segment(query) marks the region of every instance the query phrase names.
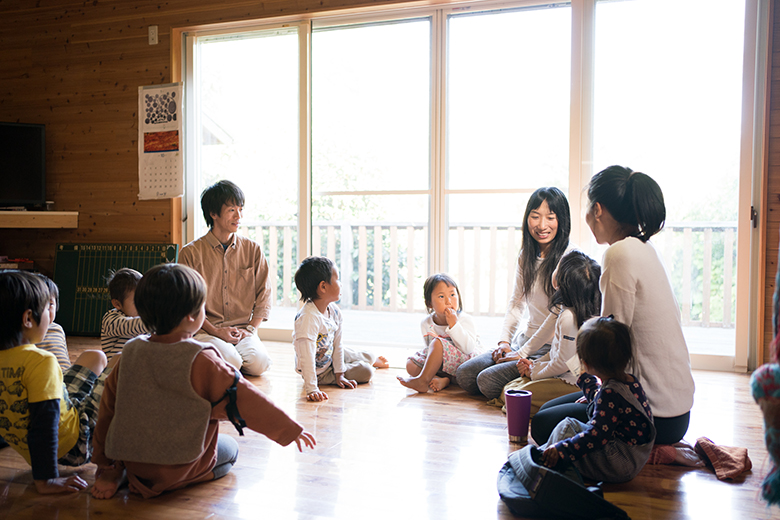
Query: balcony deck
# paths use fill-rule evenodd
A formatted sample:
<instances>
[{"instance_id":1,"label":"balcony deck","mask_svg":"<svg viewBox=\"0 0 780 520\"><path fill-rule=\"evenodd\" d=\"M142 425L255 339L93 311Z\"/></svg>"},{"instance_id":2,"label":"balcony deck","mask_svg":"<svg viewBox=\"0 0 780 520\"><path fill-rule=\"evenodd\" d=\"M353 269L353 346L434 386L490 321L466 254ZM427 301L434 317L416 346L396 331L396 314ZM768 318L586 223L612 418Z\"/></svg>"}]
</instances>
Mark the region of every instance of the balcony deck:
<instances>
[{"instance_id":1,"label":"balcony deck","mask_svg":"<svg viewBox=\"0 0 780 520\"><path fill-rule=\"evenodd\" d=\"M365 346L381 350L383 355L389 358L394 366L404 367L406 355L421 347L420 323L424 317L423 312L396 312L343 309L344 323L343 338L346 344ZM735 328L689 326L683 328L689 350L692 355L723 356L734 356ZM475 321L482 345L486 348L491 348L496 345L500 334L503 318L499 316L474 316ZM271 318L263 327L278 329L291 329L296 311L295 307L273 307Z\"/></svg>"}]
</instances>

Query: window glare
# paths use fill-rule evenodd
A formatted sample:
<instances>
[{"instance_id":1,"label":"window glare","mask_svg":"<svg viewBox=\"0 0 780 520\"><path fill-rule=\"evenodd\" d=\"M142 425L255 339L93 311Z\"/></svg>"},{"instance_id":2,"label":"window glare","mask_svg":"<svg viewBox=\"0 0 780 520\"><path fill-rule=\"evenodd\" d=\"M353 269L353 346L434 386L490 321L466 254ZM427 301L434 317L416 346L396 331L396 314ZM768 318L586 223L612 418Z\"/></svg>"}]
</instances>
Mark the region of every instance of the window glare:
<instances>
[{"instance_id":1,"label":"window glare","mask_svg":"<svg viewBox=\"0 0 780 520\"><path fill-rule=\"evenodd\" d=\"M421 289L426 275L441 270L457 278L466 310L479 318L482 339L498 333L514 283L526 201L540 186L556 186L569 196L578 246L600 259L606 246L597 247L584 220L586 176L616 163L650 174L662 187L667 209L666 227L652 241L668 270L690 352L733 357L748 336L745 327L737 334L749 296L741 284L737 292L737 259L751 254L744 227L736 222L747 194L740 191L740 167L756 168L751 156L741 163L742 135L743 104L763 105L763 91L742 93L743 77L756 73L754 63L743 64L744 40L757 27L756 55L763 60L764 21L746 23L747 0L594 0L594 13L563 2L530 6L527 0L510 0L465 6L436 2L398 8L318 12L311 17L262 20L252 27L212 28L186 36L185 101L187 105L187 214L197 237L206 232L197 197L206 185L227 178L242 186L247 198L240 233L257 241L266 253L273 276L274 327L290 327L298 297L292 276L304 255L325 254L338 265L342 284L341 308L347 312L392 313L392 320L424 311ZM344 341L365 342L366 332L350 328Z\"/></svg>"},{"instance_id":2,"label":"window glare","mask_svg":"<svg viewBox=\"0 0 780 520\"><path fill-rule=\"evenodd\" d=\"M245 221L275 220L294 221L297 214L298 122L298 46L297 33L270 37L251 37L228 40L204 41L199 46L199 62L200 142L201 177L198 193L206 186L221 179L229 179L238 184L246 194ZM205 232L205 225L198 211L198 217ZM246 66L249 56L253 66Z\"/></svg>"},{"instance_id":3,"label":"window glare","mask_svg":"<svg viewBox=\"0 0 780 520\"><path fill-rule=\"evenodd\" d=\"M692 217L696 220L735 220L737 209L736 193L739 170L742 88L742 63L745 3L739 0L635 0L628 2L598 2L596 12L594 172L612 164L622 164L649 174L661 184L666 200L668 220L691 218L692 202L689 195L695 192L697 202L706 202L715 213Z\"/></svg>"},{"instance_id":4,"label":"window glare","mask_svg":"<svg viewBox=\"0 0 780 520\"><path fill-rule=\"evenodd\" d=\"M449 20L448 99L448 186L453 189L486 188L524 188L555 184L565 190L568 183L568 169L570 98L571 8L564 7L514 11L475 16L452 16Z\"/></svg>"},{"instance_id":5,"label":"window glare","mask_svg":"<svg viewBox=\"0 0 780 520\"><path fill-rule=\"evenodd\" d=\"M430 105L430 20L403 23L350 27L313 32L312 37L312 117L313 189L325 191L396 189L427 189L429 184Z\"/></svg>"}]
</instances>

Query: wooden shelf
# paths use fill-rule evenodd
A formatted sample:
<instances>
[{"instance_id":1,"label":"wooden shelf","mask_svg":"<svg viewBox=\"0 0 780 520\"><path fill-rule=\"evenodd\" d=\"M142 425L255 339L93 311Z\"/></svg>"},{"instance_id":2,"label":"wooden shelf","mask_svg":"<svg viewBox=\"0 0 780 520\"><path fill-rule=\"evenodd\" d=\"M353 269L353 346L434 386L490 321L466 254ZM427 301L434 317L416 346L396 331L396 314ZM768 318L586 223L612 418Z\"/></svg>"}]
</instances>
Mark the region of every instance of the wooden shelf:
<instances>
[{"instance_id":1,"label":"wooden shelf","mask_svg":"<svg viewBox=\"0 0 780 520\"><path fill-rule=\"evenodd\" d=\"M0 228L78 228L78 212L72 211L0 211Z\"/></svg>"}]
</instances>

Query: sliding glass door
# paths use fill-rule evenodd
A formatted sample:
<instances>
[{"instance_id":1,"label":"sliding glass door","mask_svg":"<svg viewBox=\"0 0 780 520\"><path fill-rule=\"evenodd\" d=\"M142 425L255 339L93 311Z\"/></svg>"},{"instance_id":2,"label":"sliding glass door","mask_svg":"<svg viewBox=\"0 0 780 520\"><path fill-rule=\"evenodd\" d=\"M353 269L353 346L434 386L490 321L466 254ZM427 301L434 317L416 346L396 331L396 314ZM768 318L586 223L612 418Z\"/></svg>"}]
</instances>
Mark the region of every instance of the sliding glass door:
<instances>
[{"instance_id":1,"label":"sliding glass door","mask_svg":"<svg viewBox=\"0 0 780 520\"><path fill-rule=\"evenodd\" d=\"M540 186L556 186L565 193L569 192L568 157L570 128L571 9L568 5L448 15L448 44L446 79L446 213L448 246L444 264L460 283L466 310L479 317L480 331L486 344L496 345L507 302L511 294L522 233L522 221L529 194Z\"/></svg>"},{"instance_id":2,"label":"sliding glass door","mask_svg":"<svg viewBox=\"0 0 780 520\"><path fill-rule=\"evenodd\" d=\"M430 17L389 23L370 23L314 29L312 38L312 253L332 257L340 267L342 283L341 307L346 309L369 310L411 311L424 309L420 290L426 274L430 204L430 83L431 73L430 56L431 24Z\"/></svg>"},{"instance_id":3,"label":"sliding glass door","mask_svg":"<svg viewBox=\"0 0 780 520\"><path fill-rule=\"evenodd\" d=\"M740 149L742 108L742 81L745 1L736 0L720 1L691 0L636 0L628 2L599 1L596 5L594 132L594 172L617 163L648 174L658 181L664 193L667 210L666 230L652 240L664 257L680 307L689 350L693 353L734 357L737 284L736 271L738 214L749 215L749 208L739 208Z\"/></svg>"},{"instance_id":4,"label":"sliding glass door","mask_svg":"<svg viewBox=\"0 0 780 520\"><path fill-rule=\"evenodd\" d=\"M184 66L187 136L187 240L204 233L197 196L205 185L219 178L233 179L248 193L243 232L259 241L267 253L275 281L274 327L290 330L297 302L292 276L298 263L309 254L327 255L337 263L344 285L340 305L351 317L346 341L417 345L423 309L422 282L431 272L447 271L459 282L466 310L476 316L484 345L494 345L513 284L514 267L521 242L522 216L530 193L540 186L558 186L569 196L576 244L600 260L603 249L596 247L584 223L583 190L592 174L611 164L623 164L657 178L668 200L667 230L654 240L668 264L694 356L721 357L719 368L747 366L749 240L750 180L759 167L761 154L750 125L762 102L760 86L753 83L766 41L759 0L575 0L557 3L519 1L322 14L186 32Z\"/></svg>"},{"instance_id":5,"label":"sliding glass door","mask_svg":"<svg viewBox=\"0 0 780 520\"><path fill-rule=\"evenodd\" d=\"M299 111L298 32L296 28L282 28L207 35L198 38L193 48L193 88L188 90L188 168L192 177L187 186L188 198L187 218L193 224L186 240L196 239L208 231L200 206L199 196L204 188L221 179L233 180L247 197L240 232L260 243L268 259L273 278L273 299L276 304L270 318L285 327L286 313L279 317L279 308L294 306L297 298L291 278L293 266L289 260L298 256L298 224Z\"/></svg>"}]
</instances>

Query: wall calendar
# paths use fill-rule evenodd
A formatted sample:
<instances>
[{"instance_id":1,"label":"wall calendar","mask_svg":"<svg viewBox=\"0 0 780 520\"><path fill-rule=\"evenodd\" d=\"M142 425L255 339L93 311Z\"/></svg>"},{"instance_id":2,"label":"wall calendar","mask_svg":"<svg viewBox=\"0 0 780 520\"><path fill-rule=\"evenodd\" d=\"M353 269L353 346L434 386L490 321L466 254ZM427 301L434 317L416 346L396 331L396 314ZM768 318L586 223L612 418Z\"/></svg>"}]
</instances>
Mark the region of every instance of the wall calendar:
<instances>
[{"instance_id":1,"label":"wall calendar","mask_svg":"<svg viewBox=\"0 0 780 520\"><path fill-rule=\"evenodd\" d=\"M139 196L139 200L165 199L183 196L183 155L182 94L181 82L162 85L139 87L138 112Z\"/></svg>"}]
</instances>

